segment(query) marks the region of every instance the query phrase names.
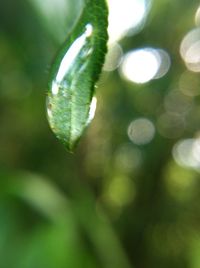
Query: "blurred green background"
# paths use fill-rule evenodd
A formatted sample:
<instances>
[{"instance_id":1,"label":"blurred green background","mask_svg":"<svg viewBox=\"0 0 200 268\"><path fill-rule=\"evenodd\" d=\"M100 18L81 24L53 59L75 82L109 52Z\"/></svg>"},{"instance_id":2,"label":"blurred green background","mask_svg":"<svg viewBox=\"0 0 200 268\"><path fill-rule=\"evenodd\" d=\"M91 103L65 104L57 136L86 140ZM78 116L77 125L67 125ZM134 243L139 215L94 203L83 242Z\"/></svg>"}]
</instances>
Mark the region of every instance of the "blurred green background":
<instances>
[{"instance_id":1,"label":"blurred green background","mask_svg":"<svg viewBox=\"0 0 200 268\"><path fill-rule=\"evenodd\" d=\"M200 268L200 74L200 2L196 0L122 0L110 0L109 51L103 73L97 89L97 105L96 116L86 132L74 154L70 154L55 138L48 125L45 106L48 76L52 61L58 50L80 15L83 4L83 0L0 0L0 268L131 268Z\"/></svg>"}]
</instances>

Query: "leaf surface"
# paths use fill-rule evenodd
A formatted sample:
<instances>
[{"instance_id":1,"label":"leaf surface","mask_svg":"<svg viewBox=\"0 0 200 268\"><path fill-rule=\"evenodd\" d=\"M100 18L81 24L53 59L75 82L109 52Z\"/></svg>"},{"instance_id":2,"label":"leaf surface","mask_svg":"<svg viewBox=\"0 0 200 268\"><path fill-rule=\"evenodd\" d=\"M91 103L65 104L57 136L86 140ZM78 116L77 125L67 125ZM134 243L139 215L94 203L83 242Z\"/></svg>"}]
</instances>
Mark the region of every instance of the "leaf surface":
<instances>
[{"instance_id":1,"label":"leaf surface","mask_svg":"<svg viewBox=\"0 0 200 268\"><path fill-rule=\"evenodd\" d=\"M94 115L96 102L94 94L95 85L99 77L107 49L107 41L108 37L107 32L107 18L108 16L107 7L104 0L86 0L81 16L72 32L68 37L57 57L53 66L49 86L47 104L47 110L48 118L51 128L59 140L61 140L68 150L72 151L82 134Z\"/></svg>"}]
</instances>

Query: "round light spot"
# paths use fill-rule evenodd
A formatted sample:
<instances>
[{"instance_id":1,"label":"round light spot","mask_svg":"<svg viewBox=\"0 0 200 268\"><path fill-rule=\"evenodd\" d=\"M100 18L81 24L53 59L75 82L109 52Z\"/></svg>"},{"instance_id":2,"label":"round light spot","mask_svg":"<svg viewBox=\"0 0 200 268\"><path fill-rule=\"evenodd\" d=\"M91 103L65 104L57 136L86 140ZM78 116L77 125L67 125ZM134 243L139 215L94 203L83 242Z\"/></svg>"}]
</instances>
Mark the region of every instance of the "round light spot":
<instances>
[{"instance_id":1,"label":"round light spot","mask_svg":"<svg viewBox=\"0 0 200 268\"><path fill-rule=\"evenodd\" d=\"M182 115L177 114L168 112L167 112L160 115L157 121L157 127L159 132L163 137L171 139L180 137L183 133L185 129L185 121Z\"/></svg>"},{"instance_id":2,"label":"round light spot","mask_svg":"<svg viewBox=\"0 0 200 268\"><path fill-rule=\"evenodd\" d=\"M106 0L108 1L109 11L109 25L108 29L110 41L109 39L110 44L119 40L128 34L134 32L134 28L136 30L141 29L144 24L145 19L147 15L151 5L151 1L143 0Z\"/></svg>"},{"instance_id":3,"label":"round light spot","mask_svg":"<svg viewBox=\"0 0 200 268\"><path fill-rule=\"evenodd\" d=\"M157 54L158 53L157 57L160 58L160 65L158 70L155 76L154 75L154 79L158 79L166 75L170 68L171 64L171 60L169 55L165 50L161 49L156 49Z\"/></svg>"},{"instance_id":4,"label":"round light spot","mask_svg":"<svg viewBox=\"0 0 200 268\"><path fill-rule=\"evenodd\" d=\"M115 164L118 170L120 170L126 173L130 173L138 169L142 164L143 159L141 150L138 148L133 147L133 145L128 143L129 144L124 144L122 145L116 150L115 155Z\"/></svg>"},{"instance_id":5,"label":"round light spot","mask_svg":"<svg viewBox=\"0 0 200 268\"><path fill-rule=\"evenodd\" d=\"M199 74L197 73L192 72L188 71L185 71L181 76L179 82L179 86L180 90L184 95L192 97L200 95L200 81Z\"/></svg>"},{"instance_id":6,"label":"round light spot","mask_svg":"<svg viewBox=\"0 0 200 268\"><path fill-rule=\"evenodd\" d=\"M195 72L200 72L200 28L195 28L186 35L181 42L180 51L181 56L185 63L187 68L192 71Z\"/></svg>"},{"instance_id":7,"label":"round light spot","mask_svg":"<svg viewBox=\"0 0 200 268\"><path fill-rule=\"evenodd\" d=\"M164 102L164 106L166 110L167 111L173 113L182 115L187 113L191 108L193 104L193 99L183 94L181 91L177 90L173 90L169 92L169 94L165 97Z\"/></svg>"},{"instance_id":8,"label":"round light spot","mask_svg":"<svg viewBox=\"0 0 200 268\"><path fill-rule=\"evenodd\" d=\"M130 140L134 143L138 145L142 145L150 143L153 138L154 138L155 132L155 128L153 124L149 119L144 118L140 118L131 122L129 126L128 127L127 133Z\"/></svg>"},{"instance_id":9,"label":"round light spot","mask_svg":"<svg viewBox=\"0 0 200 268\"><path fill-rule=\"evenodd\" d=\"M195 169L196 171L200 171L200 156L199 158L200 152L200 139L198 138L196 139L188 139L182 140L174 145L172 153L175 161L181 166Z\"/></svg>"},{"instance_id":10,"label":"round light spot","mask_svg":"<svg viewBox=\"0 0 200 268\"><path fill-rule=\"evenodd\" d=\"M149 81L154 78L154 77L158 71L160 64L160 59L154 52L154 50L147 48L143 48L145 49L140 49L127 53L124 57L121 67L121 73L125 79L137 83L145 83Z\"/></svg>"},{"instance_id":11,"label":"round light spot","mask_svg":"<svg viewBox=\"0 0 200 268\"><path fill-rule=\"evenodd\" d=\"M151 48L146 47L148 48L137 49L127 53L124 57L121 64L120 73L125 79L135 83L145 83L153 79L157 79L163 77L168 71L170 67L170 58L168 54L164 50Z\"/></svg>"}]
</instances>

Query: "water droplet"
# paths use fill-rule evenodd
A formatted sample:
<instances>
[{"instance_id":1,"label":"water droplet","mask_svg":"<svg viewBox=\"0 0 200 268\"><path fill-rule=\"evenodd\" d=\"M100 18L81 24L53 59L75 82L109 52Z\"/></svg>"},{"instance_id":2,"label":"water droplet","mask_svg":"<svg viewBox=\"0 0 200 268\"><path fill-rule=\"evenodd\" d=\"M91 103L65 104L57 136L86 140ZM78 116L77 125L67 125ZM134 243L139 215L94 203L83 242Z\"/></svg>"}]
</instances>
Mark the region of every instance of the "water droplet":
<instances>
[{"instance_id":1,"label":"water droplet","mask_svg":"<svg viewBox=\"0 0 200 268\"><path fill-rule=\"evenodd\" d=\"M100 0L97 5L96 1L88 1L79 22L74 29L71 35L66 42L63 49L60 51L53 67L52 74L49 85L49 89L47 103L47 114L50 125L57 138L61 140L70 151L71 151L81 136L83 132L94 116L96 105L96 98L93 98L95 84L99 77L104 60L106 50L107 34L107 11L106 6L103 0Z\"/></svg>"}]
</instances>

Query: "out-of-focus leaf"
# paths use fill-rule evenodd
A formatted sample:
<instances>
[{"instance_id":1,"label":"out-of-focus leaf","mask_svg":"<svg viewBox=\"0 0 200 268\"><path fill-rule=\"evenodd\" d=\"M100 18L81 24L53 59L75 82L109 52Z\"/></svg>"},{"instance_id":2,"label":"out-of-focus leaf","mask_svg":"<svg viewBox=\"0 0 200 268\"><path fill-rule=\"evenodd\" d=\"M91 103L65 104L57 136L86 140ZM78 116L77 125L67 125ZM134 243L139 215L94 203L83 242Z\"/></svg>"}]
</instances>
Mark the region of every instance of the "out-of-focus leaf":
<instances>
[{"instance_id":1,"label":"out-of-focus leaf","mask_svg":"<svg viewBox=\"0 0 200 268\"><path fill-rule=\"evenodd\" d=\"M10 268L31 268L37 267L62 268L69 267L80 268L84 267L91 268L119 267L128 268L130 267L123 251L117 237L110 226L109 221L103 218L98 214L94 205L94 200L91 196L90 192L82 188L79 191L80 198L74 197L69 200L63 194L57 187L46 178L38 175L27 172L0 172L0 179L1 186L0 195L0 257L2 262ZM31 219L32 215L36 222L33 224ZM12 254L13 258L10 260L8 252ZM86 195L88 196L84 201L81 197ZM30 225L28 223L27 217L29 217ZM19 214L24 210L24 214Z\"/></svg>"}]
</instances>

